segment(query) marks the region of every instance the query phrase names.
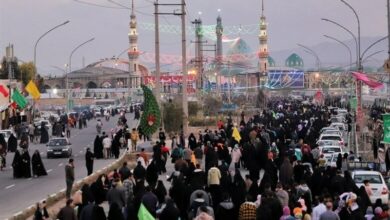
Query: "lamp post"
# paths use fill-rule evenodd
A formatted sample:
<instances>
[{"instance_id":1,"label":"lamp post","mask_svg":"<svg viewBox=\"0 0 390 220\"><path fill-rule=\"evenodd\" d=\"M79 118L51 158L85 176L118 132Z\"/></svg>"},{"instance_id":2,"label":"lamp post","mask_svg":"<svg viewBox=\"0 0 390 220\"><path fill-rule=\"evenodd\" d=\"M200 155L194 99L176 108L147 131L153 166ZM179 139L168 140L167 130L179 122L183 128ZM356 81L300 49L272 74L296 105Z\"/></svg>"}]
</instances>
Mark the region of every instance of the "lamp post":
<instances>
[{"instance_id":1,"label":"lamp post","mask_svg":"<svg viewBox=\"0 0 390 220\"><path fill-rule=\"evenodd\" d=\"M304 51L314 56L316 59L317 68L318 72L320 72L321 64L321 62L317 53L313 50L306 46L301 44L296 44L300 47L304 48L306 50Z\"/></svg>"},{"instance_id":2,"label":"lamp post","mask_svg":"<svg viewBox=\"0 0 390 220\"><path fill-rule=\"evenodd\" d=\"M67 114L69 111L69 80L68 76L72 71L71 66L71 62L73 54L81 47L86 44L94 40L96 38L92 38L80 44L72 50L72 51L69 57L69 61L68 65L69 71L66 75L66 102L67 100L66 106Z\"/></svg>"},{"instance_id":3,"label":"lamp post","mask_svg":"<svg viewBox=\"0 0 390 220\"><path fill-rule=\"evenodd\" d=\"M345 43L338 39L334 37L332 37L328 35L322 35L327 38L335 41L342 45L348 50L349 54L349 69L351 68L352 64L352 53L350 47Z\"/></svg>"},{"instance_id":4,"label":"lamp post","mask_svg":"<svg viewBox=\"0 0 390 220\"><path fill-rule=\"evenodd\" d=\"M70 21L68 20L54 27L47 31L39 37L34 46L34 65L36 68L36 54L37 46L40 40L49 33L54 30L69 23Z\"/></svg>"}]
</instances>

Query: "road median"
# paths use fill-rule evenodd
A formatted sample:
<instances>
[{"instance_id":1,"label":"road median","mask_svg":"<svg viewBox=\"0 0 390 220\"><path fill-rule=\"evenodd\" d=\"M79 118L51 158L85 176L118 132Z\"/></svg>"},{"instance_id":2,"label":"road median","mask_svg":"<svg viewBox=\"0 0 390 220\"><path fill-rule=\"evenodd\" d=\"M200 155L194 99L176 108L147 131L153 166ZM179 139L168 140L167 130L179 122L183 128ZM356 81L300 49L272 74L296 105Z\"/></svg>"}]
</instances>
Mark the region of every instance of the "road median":
<instances>
[{"instance_id":1,"label":"road median","mask_svg":"<svg viewBox=\"0 0 390 220\"><path fill-rule=\"evenodd\" d=\"M117 169L121 167L124 161L127 161L129 167L135 167L136 153L132 153L124 152L120 158L103 168L96 171L90 175L74 183L72 190L72 194L81 189L81 187L85 184L91 185L94 181L95 182L100 175L109 173L115 169ZM65 203L65 189L61 189L59 192L51 194L41 201L40 202L46 201L46 206L48 210L49 214L57 213L59 208L61 208ZM7 220L19 220L32 219L33 216L36 210L36 203L28 207L22 211L16 213Z\"/></svg>"}]
</instances>

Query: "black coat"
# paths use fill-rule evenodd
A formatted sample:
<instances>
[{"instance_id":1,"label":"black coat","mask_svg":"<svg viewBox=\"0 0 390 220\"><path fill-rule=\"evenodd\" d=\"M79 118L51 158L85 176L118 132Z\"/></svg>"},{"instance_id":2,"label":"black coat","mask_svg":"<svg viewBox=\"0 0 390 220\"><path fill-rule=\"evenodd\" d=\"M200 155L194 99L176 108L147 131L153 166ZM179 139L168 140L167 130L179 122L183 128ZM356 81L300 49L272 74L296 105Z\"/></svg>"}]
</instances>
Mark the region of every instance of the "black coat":
<instances>
[{"instance_id":1,"label":"black coat","mask_svg":"<svg viewBox=\"0 0 390 220\"><path fill-rule=\"evenodd\" d=\"M32 169L34 177L35 176L43 176L47 175L47 173L44 166L40 156L40 154L37 150L33 155L31 160L32 164Z\"/></svg>"},{"instance_id":2,"label":"black coat","mask_svg":"<svg viewBox=\"0 0 390 220\"><path fill-rule=\"evenodd\" d=\"M8 140L8 151L11 152L15 152L17 149L17 141L16 137L12 134L11 134Z\"/></svg>"},{"instance_id":3,"label":"black coat","mask_svg":"<svg viewBox=\"0 0 390 220\"><path fill-rule=\"evenodd\" d=\"M16 178L21 178L23 176L22 163L22 159L19 151L17 151L19 150L15 151L14 158L12 163L13 171L13 177Z\"/></svg>"},{"instance_id":4,"label":"black coat","mask_svg":"<svg viewBox=\"0 0 390 220\"><path fill-rule=\"evenodd\" d=\"M103 158L103 148L102 139L97 135L94 141L94 153L96 158L99 159Z\"/></svg>"},{"instance_id":5,"label":"black coat","mask_svg":"<svg viewBox=\"0 0 390 220\"><path fill-rule=\"evenodd\" d=\"M21 156L21 165L22 177L26 178L30 178L31 176L31 159L29 154L28 151L25 151Z\"/></svg>"}]
</instances>

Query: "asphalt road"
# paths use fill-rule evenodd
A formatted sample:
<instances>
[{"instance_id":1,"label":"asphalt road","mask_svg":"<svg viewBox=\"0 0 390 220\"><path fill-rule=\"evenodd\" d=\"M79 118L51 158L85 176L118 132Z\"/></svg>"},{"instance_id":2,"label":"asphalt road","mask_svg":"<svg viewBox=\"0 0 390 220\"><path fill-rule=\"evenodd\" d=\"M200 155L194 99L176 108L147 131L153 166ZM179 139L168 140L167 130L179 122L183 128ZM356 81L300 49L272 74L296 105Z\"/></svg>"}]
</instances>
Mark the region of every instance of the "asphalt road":
<instances>
[{"instance_id":1,"label":"asphalt road","mask_svg":"<svg viewBox=\"0 0 390 220\"><path fill-rule=\"evenodd\" d=\"M49 195L57 192L66 187L64 166L67 164L68 158L64 158L46 159L46 146L43 144L30 144L29 150L31 157L33 152L37 149L41 152L41 156L48 175L39 178L19 179L14 179L11 164L13 159L14 153L7 154L7 168L0 173L0 219L5 219L39 201L46 198ZM92 120L88 122L88 127L81 130L77 129L72 129L70 141L72 144L73 157L75 160L75 174L76 178L75 182L83 178L88 174L85 165L85 151L88 146L93 150L93 143L96 136L96 120ZM116 124L119 116L111 117L109 122L103 121L103 131L109 132ZM101 159L94 162L94 170L99 170L115 160L113 159L106 160ZM130 128L136 125L137 121L133 121L133 114L127 114L126 117Z\"/></svg>"}]
</instances>

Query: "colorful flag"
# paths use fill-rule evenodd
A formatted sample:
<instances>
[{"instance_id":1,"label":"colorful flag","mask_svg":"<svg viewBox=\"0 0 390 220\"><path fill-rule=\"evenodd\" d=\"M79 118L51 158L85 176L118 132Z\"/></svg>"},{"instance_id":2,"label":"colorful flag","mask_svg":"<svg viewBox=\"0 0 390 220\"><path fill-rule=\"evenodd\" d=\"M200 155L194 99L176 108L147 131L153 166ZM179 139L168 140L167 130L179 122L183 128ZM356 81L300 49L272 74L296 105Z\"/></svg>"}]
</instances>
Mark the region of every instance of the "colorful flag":
<instances>
[{"instance_id":1,"label":"colorful flag","mask_svg":"<svg viewBox=\"0 0 390 220\"><path fill-rule=\"evenodd\" d=\"M143 204L144 203L141 203L140 208L139 208L137 216L139 220L155 220L156 218L152 216L152 215Z\"/></svg>"},{"instance_id":2,"label":"colorful flag","mask_svg":"<svg viewBox=\"0 0 390 220\"><path fill-rule=\"evenodd\" d=\"M18 105L22 108L23 108L27 105L27 101L24 96L20 94L20 93L16 88L13 93L12 98L16 103Z\"/></svg>"},{"instance_id":3,"label":"colorful flag","mask_svg":"<svg viewBox=\"0 0 390 220\"><path fill-rule=\"evenodd\" d=\"M357 108L357 98L355 97L353 98L351 98L350 101L350 105L351 109L356 110Z\"/></svg>"},{"instance_id":4,"label":"colorful flag","mask_svg":"<svg viewBox=\"0 0 390 220\"><path fill-rule=\"evenodd\" d=\"M18 108L17 107L17 104L14 102L13 102L9 105L14 109Z\"/></svg>"},{"instance_id":5,"label":"colorful flag","mask_svg":"<svg viewBox=\"0 0 390 220\"><path fill-rule=\"evenodd\" d=\"M33 81L31 79L30 81L25 88L25 89L33 98L33 99L37 100L35 99L40 99L40 95L41 95L37 87Z\"/></svg>"},{"instance_id":6,"label":"colorful flag","mask_svg":"<svg viewBox=\"0 0 390 220\"><path fill-rule=\"evenodd\" d=\"M389 144L390 142L390 114L385 114L381 115L383 116L383 134L384 132L383 138L384 136L383 142Z\"/></svg>"},{"instance_id":7,"label":"colorful flag","mask_svg":"<svg viewBox=\"0 0 390 220\"><path fill-rule=\"evenodd\" d=\"M373 89L379 89L383 87L384 86L383 83L381 83L372 79L368 78L369 77L365 74L360 72L352 72L352 74L356 79L361 81L368 86Z\"/></svg>"},{"instance_id":8,"label":"colorful flag","mask_svg":"<svg viewBox=\"0 0 390 220\"><path fill-rule=\"evenodd\" d=\"M4 97L8 97L9 95L8 88L6 88L2 85L0 85L0 92Z\"/></svg>"},{"instance_id":9,"label":"colorful flag","mask_svg":"<svg viewBox=\"0 0 390 220\"><path fill-rule=\"evenodd\" d=\"M232 137L238 142L240 142L241 138L240 134L237 128L235 126L233 129Z\"/></svg>"}]
</instances>

